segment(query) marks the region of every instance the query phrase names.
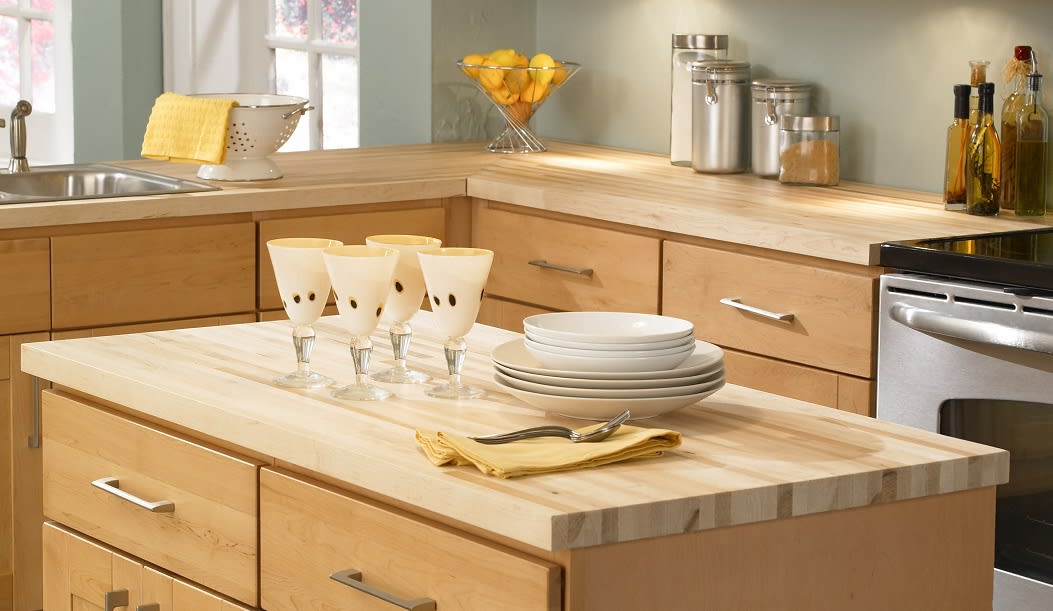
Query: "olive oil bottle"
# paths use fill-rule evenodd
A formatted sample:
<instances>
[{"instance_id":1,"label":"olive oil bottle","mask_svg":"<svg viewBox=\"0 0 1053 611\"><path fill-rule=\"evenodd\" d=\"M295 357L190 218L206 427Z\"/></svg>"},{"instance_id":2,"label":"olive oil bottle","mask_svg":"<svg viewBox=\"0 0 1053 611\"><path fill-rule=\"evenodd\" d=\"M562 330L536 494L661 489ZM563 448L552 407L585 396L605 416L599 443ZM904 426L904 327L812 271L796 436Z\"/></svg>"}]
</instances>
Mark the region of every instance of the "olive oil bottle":
<instances>
[{"instance_id":1,"label":"olive oil bottle","mask_svg":"<svg viewBox=\"0 0 1053 611\"><path fill-rule=\"evenodd\" d=\"M1000 193L1000 205L1003 210L1014 210L1016 197L1015 183L1016 171L1017 116L1023 106L1026 93L1026 76L1033 72L1032 49L1029 45L1020 45L1015 47L1013 56L1007 63L1005 69L1006 83L1012 85L1012 92L1004 99L1000 118L1001 162L1001 173L1002 183Z\"/></svg>"},{"instance_id":2,"label":"olive oil bottle","mask_svg":"<svg viewBox=\"0 0 1053 611\"><path fill-rule=\"evenodd\" d=\"M1042 74L1033 73L1027 76L1027 89L1022 107L1017 116L1016 167L1016 187L1015 210L1017 215L1026 216L1037 216L1044 215L1047 207L1046 188L1048 136L1048 115L1042 104L1041 87Z\"/></svg>"},{"instance_id":3,"label":"olive oil bottle","mask_svg":"<svg viewBox=\"0 0 1053 611\"><path fill-rule=\"evenodd\" d=\"M945 210L965 211L966 199L965 164L970 136L968 122L971 87L965 84L961 84L953 86L954 98L954 117L948 128L947 133L944 191Z\"/></svg>"},{"instance_id":4,"label":"olive oil bottle","mask_svg":"<svg viewBox=\"0 0 1053 611\"><path fill-rule=\"evenodd\" d=\"M969 149L966 165L966 178L967 194L966 209L967 213L977 215L997 215L999 210L1000 168L1000 144L993 116L993 105L994 83L984 82L979 85L978 118L970 136Z\"/></svg>"}]
</instances>

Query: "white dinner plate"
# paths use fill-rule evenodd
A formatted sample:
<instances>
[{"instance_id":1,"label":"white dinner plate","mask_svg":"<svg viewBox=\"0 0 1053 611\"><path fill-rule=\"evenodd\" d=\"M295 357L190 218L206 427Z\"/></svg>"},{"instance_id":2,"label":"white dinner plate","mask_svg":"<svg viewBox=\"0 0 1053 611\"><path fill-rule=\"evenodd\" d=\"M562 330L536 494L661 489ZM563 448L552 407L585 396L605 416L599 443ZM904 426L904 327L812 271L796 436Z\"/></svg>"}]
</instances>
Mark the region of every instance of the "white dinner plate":
<instances>
[{"instance_id":1,"label":"white dinner plate","mask_svg":"<svg viewBox=\"0 0 1053 611\"><path fill-rule=\"evenodd\" d=\"M580 398L548 395L521 390L507 385L495 376L495 382L499 387L528 404L544 411L570 417L591 420L608 420L628 408L631 420L653 417L692 405L715 393L723 386L723 382L707 391L695 394L657 398L618 399L592 398Z\"/></svg>"},{"instance_id":2,"label":"white dinner plate","mask_svg":"<svg viewBox=\"0 0 1053 611\"><path fill-rule=\"evenodd\" d=\"M615 359L638 358L651 358L693 352L693 338L689 336L686 341L679 345L667 348L651 349L601 350L572 348L548 344L530 338L530 336L525 336L524 345L530 350L561 355L589 358Z\"/></svg>"},{"instance_id":3,"label":"white dinner plate","mask_svg":"<svg viewBox=\"0 0 1053 611\"><path fill-rule=\"evenodd\" d=\"M718 360L708 368L697 374L680 377L643 379L604 379L574 378L534 373L509 368L497 362L493 363L496 371L518 379L556 387L565 387L587 389L632 389L661 388L699 384L709 381L723 374L724 370L722 360Z\"/></svg>"},{"instance_id":4,"label":"white dinner plate","mask_svg":"<svg viewBox=\"0 0 1053 611\"><path fill-rule=\"evenodd\" d=\"M585 340L575 341L542 336L526 332L526 338L540 344L557 347L599 351L638 350L655 350L679 347L690 344L694 341L693 332L682 337L668 340L642 342L608 343L598 343Z\"/></svg>"},{"instance_id":5,"label":"white dinner plate","mask_svg":"<svg viewBox=\"0 0 1053 611\"><path fill-rule=\"evenodd\" d=\"M520 390L561 397L621 399L650 398L670 397L697 394L708 390L724 383L723 374L706 382L691 385L660 387L639 389L595 389L552 386L528 381L505 374L497 370L494 377L506 385Z\"/></svg>"},{"instance_id":6,"label":"white dinner plate","mask_svg":"<svg viewBox=\"0 0 1053 611\"><path fill-rule=\"evenodd\" d=\"M557 312L527 316L523 322L525 331L537 336L573 341L581 341L595 343L633 343L662 341L681 338L692 333L694 329L693 323L682 319L654 314L617 312Z\"/></svg>"},{"instance_id":7,"label":"white dinner plate","mask_svg":"<svg viewBox=\"0 0 1053 611\"><path fill-rule=\"evenodd\" d=\"M684 361L671 369L656 371L594 371L588 372L545 367L525 349L522 336L499 345L492 350L491 355L494 362L514 370L543 375L596 380L626 380L655 379L681 377L700 374L715 364L722 361L724 353L721 347L696 339L694 352Z\"/></svg>"}]
</instances>

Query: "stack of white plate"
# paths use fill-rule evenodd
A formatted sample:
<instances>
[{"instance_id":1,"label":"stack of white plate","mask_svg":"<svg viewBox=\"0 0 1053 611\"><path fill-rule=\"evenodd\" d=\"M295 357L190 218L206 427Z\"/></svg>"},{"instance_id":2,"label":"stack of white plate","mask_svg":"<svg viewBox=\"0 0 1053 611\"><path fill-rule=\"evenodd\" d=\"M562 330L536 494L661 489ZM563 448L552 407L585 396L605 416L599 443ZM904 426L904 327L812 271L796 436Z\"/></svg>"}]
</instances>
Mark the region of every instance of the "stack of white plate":
<instances>
[{"instance_id":1,"label":"stack of white plate","mask_svg":"<svg viewBox=\"0 0 1053 611\"><path fill-rule=\"evenodd\" d=\"M660 315L610 312L566 312L531 316L524 320L525 338L510 341L493 349L495 381L513 395L538 408L572 417L605 420L628 408L634 419L650 417L690 405L719 390L724 384L723 352L718 346L694 339L692 323L684 320Z\"/></svg>"}]
</instances>

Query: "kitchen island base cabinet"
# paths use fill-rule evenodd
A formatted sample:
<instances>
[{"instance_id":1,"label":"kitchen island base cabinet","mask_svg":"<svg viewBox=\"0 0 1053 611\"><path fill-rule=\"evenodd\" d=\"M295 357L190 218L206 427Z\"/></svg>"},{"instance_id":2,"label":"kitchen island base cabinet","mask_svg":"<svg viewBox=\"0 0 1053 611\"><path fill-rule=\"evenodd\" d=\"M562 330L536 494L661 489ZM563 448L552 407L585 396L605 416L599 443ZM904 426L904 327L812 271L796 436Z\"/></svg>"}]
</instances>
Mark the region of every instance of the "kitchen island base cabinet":
<instances>
[{"instance_id":1,"label":"kitchen island base cabinet","mask_svg":"<svg viewBox=\"0 0 1053 611\"><path fill-rule=\"evenodd\" d=\"M267 468L260 474L261 606L271 611L325 608L376 609L386 611L397 607L383 601L384 595L404 602L428 599L443 611L560 611L560 567L329 487ZM361 582L372 591L365 592L334 580L331 574L352 571L360 574Z\"/></svg>"},{"instance_id":2,"label":"kitchen island base cabinet","mask_svg":"<svg viewBox=\"0 0 1053 611\"><path fill-rule=\"evenodd\" d=\"M134 558L53 523L45 523L43 527L44 564L44 611L81 611L95 609L110 611L117 609L141 609L145 611L246 611L251 608L241 605L151 567Z\"/></svg>"}]
</instances>

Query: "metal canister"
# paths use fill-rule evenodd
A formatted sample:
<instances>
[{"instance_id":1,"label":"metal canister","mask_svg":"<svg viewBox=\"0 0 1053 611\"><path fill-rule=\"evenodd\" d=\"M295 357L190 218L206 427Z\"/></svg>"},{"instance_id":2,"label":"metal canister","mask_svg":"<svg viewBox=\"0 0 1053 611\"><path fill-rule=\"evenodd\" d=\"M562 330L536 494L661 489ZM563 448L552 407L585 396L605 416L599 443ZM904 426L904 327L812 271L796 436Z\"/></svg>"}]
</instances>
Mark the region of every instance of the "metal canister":
<instances>
[{"instance_id":1,"label":"metal canister","mask_svg":"<svg viewBox=\"0 0 1053 611\"><path fill-rule=\"evenodd\" d=\"M673 34L672 39L671 103L670 138L670 160L673 165L684 166L691 166L691 151L692 77L691 62L712 59L726 59L728 40L728 35L682 34Z\"/></svg>"},{"instance_id":2,"label":"metal canister","mask_svg":"<svg viewBox=\"0 0 1053 611\"><path fill-rule=\"evenodd\" d=\"M780 170L779 153L779 117L783 115L808 115L811 111L813 92L812 84L801 81L782 79L759 79L752 82L751 127L751 165L753 173L762 176L777 176Z\"/></svg>"},{"instance_id":3,"label":"metal canister","mask_svg":"<svg viewBox=\"0 0 1053 611\"><path fill-rule=\"evenodd\" d=\"M749 91L750 63L734 60L704 60L692 63L692 168L698 173L728 173L743 172L749 170Z\"/></svg>"}]
</instances>

